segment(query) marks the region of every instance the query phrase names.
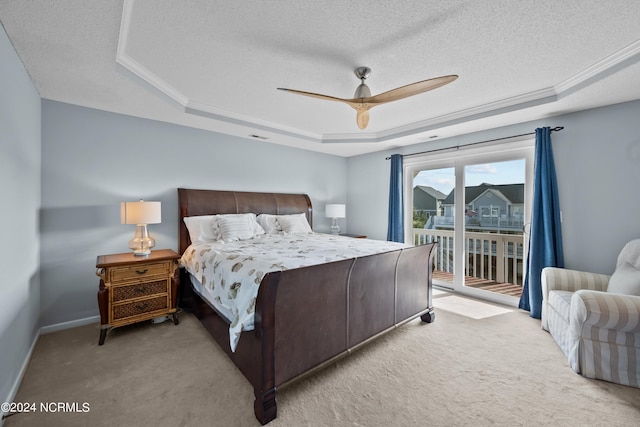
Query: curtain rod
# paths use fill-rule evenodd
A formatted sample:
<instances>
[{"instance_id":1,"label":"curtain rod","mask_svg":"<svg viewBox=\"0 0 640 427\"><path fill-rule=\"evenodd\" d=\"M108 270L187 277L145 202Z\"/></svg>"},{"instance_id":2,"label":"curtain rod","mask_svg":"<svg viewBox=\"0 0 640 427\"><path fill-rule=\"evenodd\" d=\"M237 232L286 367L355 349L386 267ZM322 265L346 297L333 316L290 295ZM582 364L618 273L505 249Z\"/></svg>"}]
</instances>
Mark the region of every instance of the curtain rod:
<instances>
[{"instance_id":1,"label":"curtain rod","mask_svg":"<svg viewBox=\"0 0 640 427\"><path fill-rule=\"evenodd\" d=\"M467 144L450 147L436 149L430 150L414 153L402 155L403 157L407 157L441 151L455 149L461 149L459 148L492 142L508 139L531 135L535 135L535 132L528 133L510 136L504 137L488 140ZM556 126L558 127L551 128L550 131L560 131L565 128L562 126ZM391 156L385 158L386 160L390 160Z\"/></svg>"}]
</instances>

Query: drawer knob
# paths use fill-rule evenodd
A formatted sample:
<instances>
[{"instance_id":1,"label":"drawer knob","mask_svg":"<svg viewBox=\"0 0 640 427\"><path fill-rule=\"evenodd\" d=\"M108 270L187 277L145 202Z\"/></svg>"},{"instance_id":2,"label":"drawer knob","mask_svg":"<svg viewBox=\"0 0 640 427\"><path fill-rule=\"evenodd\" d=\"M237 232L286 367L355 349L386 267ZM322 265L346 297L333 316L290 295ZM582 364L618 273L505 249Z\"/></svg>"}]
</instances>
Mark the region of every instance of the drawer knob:
<instances>
[{"instance_id":1,"label":"drawer knob","mask_svg":"<svg viewBox=\"0 0 640 427\"><path fill-rule=\"evenodd\" d=\"M140 286L141 287L136 287L135 290L136 293L141 294L139 293L144 293L145 289L144 287Z\"/></svg>"},{"instance_id":2,"label":"drawer knob","mask_svg":"<svg viewBox=\"0 0 640 427\"><path fill-rule=\"evenodd\" d=\"M147 273L148 269L143 269L145 270L140 271L142 270L136 270L136 273L140 275L142 275L146 273Z\"/></svg>"},{"instance_id":3,"label":"drawer knob","mask_svg":"<svg viewBox=\"0 0 640 427\"><path fill-rule=\"evenodd\" d=\"M137 304L136 307L137 309L142 310L146 309L147 308L149 304L147 302L143 302L145 303Z\"/></svg>"}]
</instances>

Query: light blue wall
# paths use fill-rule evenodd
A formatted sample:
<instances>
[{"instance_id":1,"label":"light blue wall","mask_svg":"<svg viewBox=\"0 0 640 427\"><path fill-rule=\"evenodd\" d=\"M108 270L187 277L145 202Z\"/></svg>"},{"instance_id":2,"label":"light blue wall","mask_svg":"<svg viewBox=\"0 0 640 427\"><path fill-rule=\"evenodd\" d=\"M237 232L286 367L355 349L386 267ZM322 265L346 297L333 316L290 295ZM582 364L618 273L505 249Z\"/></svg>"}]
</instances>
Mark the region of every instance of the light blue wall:
<instances>
[{"instance_id":1,"label":"light blue wall","mask_svg":"<svg viewBox=\"0 0 640 427\"><path fill-rule=\"evenodd\" d=\"M640 100L563 116L559 123L566 129L552 137L557 172L560 202L563 213L563 241L565 252L565 261L568 267L607 274L613 273L618 254L627 241L640 237L640 135Z\"/></svg>"},{"instance_id":2,"label":"light blue wall","mask_svg":"<svg viewBox=\"0 0 640 427\"><path fill-rule=\"evenodd\" d=\"M308 193L315 208L313 223L315 231L329 231L329 222L324 216L324 204L329 203L344 203L346 199L347 160L339 157L154 121L95 110L43 99L42 122L42 221L41 244L42 298L41 323L46 326L98 315L96 295L98 287L95 267L96 255L129 251L127 244L133 236L134 226L120 225L119 207L120 201L157 200L162 202L162 224L149 225L149 231L156 239L156 247L177 249L178 227L177 187L229 190Z\"/></svg>"},{"instance_id":3,"label":"light blue wall","mask_svg":"<svg viewBox=\"0 0 640 427\"><path fill-rule=\"evenodd\" d=\"M38 331L38 323L40 299L39 253L40 161L40 132L41 104L39 95L1 24L0 26L0 199L2 203L0 226L0 269L2 276L0 283L0 402L11 401L16 390L18 378Z\"/></svg>"},{"instance_id":4,"label":"light blue wall","mask_svg":"<svg viewBox=\"0 0 640 427\"><path fill-rule=\"evenodd\" d=\"M640 100L555 117L542 121L530 122L387 151L348 158L348 218L351 230L378 239L386 239L387 224L389 163L385 158L393 153L407 154L438 148L450 147L530 132L541 126L565 126L564 130L551 134L558 180L560 203L563 214L563 238L566 267L608 274L613 272L618 253L625 243L634 238L640 238L640 198L638 188L640 181Z\"/></svg>"}]
</instances>

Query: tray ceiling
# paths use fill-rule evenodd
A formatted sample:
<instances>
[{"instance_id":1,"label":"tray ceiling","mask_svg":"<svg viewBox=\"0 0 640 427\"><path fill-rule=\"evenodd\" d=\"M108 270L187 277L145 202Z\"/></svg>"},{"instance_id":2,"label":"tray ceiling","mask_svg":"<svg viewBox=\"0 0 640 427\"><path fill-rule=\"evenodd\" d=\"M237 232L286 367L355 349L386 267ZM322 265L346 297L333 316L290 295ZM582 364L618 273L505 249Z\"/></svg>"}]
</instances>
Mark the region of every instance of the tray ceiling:
<instances>
[{"instance_id":1,"label":"tray ceiling","mask_svg":"<svg viewBox=\"0 0 640 427\"><path fill-rule=\"evenodd\" d=\"M279 1L139 0L91 2L77 0L0 2L0 19L43 98L275 143L339 155L348 156L477 131L640 98L640 3L634 0L616 2L616 7L600 0L550 1L428 1L364 2L291 0ZM343 104L276 91L279 86L350 99L359 82L352 71L359 65L373 69L367 81L373 95L417 81L444 75L459 74L458 80L436 90L372 108L369 126L363 130L357 128L354 110Z\"/></svg>"}]
</instances>

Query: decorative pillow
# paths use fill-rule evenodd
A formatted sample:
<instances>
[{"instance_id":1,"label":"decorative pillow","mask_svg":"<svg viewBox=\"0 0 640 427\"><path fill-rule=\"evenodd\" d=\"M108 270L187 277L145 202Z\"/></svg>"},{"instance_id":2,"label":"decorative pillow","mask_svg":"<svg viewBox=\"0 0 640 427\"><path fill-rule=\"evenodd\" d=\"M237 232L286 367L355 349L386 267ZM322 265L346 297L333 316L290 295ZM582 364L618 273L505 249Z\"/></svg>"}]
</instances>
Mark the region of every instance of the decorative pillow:
<instances>
[{"instance_id":1,"label":"decorative pillow","mask_svg":"<svg viewBox=\"0 0 640 427\"><path fill-rule=\"evenodd\" d=\"M222 215L218 216L217 221L220 228L221 236L224 241L229 242L240 240L246 240L254 238L257 234L264 234L264 230L258 225L253 214L242 214L238 215Z\"/></svg>"},{"instance_id":2,"label":"decorative pillow","mask_svg":"<svg viewBox=\"0 0 640 427\"><path fill-rule=\"evenodd\" d=\"M265 234L265 230L257 223L255 214L251 219L252 227L252 228L254 232L254 236L262 235Z\"/></svg>"},{"instance_id":3,"label":"decorative pillow","mask_svg":"<svg viewBox=\"0 0 640 427\"><path fill-rule=\"evenodd\" d=\"M607 292L620 294L640 296L640 270L633 265L627 262L625 262L616 269L609 281Z\"/></svg>"},{"instance_id":4,"label":"decorative pillow","mask_svg":"<svg viewBox=\"0 0 640 427\"><path fill-rule=\"evenodd\" d=\"M617 261L616 268L620 266L626 262L636 267L636 268L640 268L640 239L635 239L630 241L624 246L619 255Z\"/></svg>"},{"instance_id":5,"label":"decorative pillow","mask_svg":"<svg viewBox=\"0 0 640 427\"><path fill-rule=\"evenodd\" d=\"M265 230L260 226L256 220L256 215L253 213L245 213L241 214L222 214L216 215L217 219L225 217L225 218L236 217L244 217L248 219L251 225L253 232L254 236L265 234Z\"/></svg>"},{"instance_id":6,"label":"decorative pillow","mask_svg":"<svg viewBox=\"0 0 640 427\"><path fill-rule=\"evenodd\" d=\"M304 213L299 214L287 215L278 215L276 219L282 231L288 234L309 234L313 232L308 222Z\"/></svg>"},{"instance_id":7,"label":"decorative pillow","mask_svg":"<svg viewBox=\"0 0 640 427\"><path fill-rule=\"evenodd\" d=\"M219 240L221 237L220 232L215 215L206 215L202 216L198 216L184 217L183 220L188 230L191 242L192 243L209 242Z\"/></svg>"},{"instance_id":8,"label":"decorative pillow","mask_svg":"<svg viewBox=\"0 0 640 427\"><path fill-rule=\"evenodd\" d=\"M257 222L263 229L267 234L278 234L282 232L276 219L277 215L267 214L261 214L257 216Z\"/></svg>"}]
</instances>

